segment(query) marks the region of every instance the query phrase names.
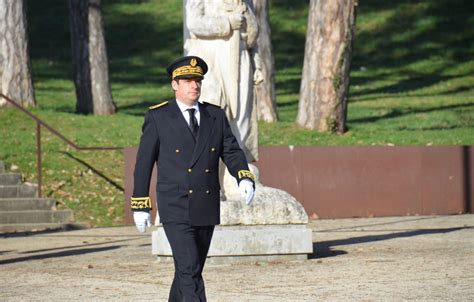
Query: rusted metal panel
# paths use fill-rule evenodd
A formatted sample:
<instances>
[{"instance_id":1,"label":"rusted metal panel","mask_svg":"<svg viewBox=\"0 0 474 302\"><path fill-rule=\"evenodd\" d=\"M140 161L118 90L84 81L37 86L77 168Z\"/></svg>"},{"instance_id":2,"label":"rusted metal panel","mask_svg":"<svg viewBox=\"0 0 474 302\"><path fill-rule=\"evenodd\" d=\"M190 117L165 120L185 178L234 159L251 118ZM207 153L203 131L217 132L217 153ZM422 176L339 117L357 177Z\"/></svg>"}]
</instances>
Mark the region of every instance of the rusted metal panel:
<instances>
[{"instance_id":1,"label":"rusted metal panel","mask_svg":"<svg viewBox=\"0 0 474 302\"><path fill-rule=\"evenodd\" d=\"M454 146L441 146L377 147L373 146L361 147L260 147L259 154L260 159L256 164L260 171L260 179L263 184L285 190L302 203L310 217L331 218L412 215L449 214L465 212L474 208L472 198L474 183L472 177L474 166L473 160L474 152L472 147ZM126 201L130 200L133 170L136 148L125 148L126 170ZM156 192L150 192L154 199Z\"/></svg>"},{"instance_id":2,"label":"rusted metal panel","mask_svg":"<svg viewBox=\"0 0 474 302\"><path fill-rule=\"evenodd\" d=\"M463 213L465 204L464 197L464 166L462 147L431 147L423 149L421 165L421 178L420 183L422 190L421 202L423 207L421 214L442 214Z\"/></svg>"},{"instance_id":3,"label":"rusted metal panel","mask_svg":"<svg viewBox=\"0 0 474 302\"><path fill-rule=\"evenodd\" d=\"M305 183L303 190L308 191L307 195L316 195L319 202L314 203L311 208L319 217L341 217L390 215L393 207L403 208L406 212L414 212L418 211L417 205L411 202L417 195L416 185L417 171L406 169L404 163L409 166L416 164L416 157L406 156L406 150L402 149L396 152L375 147L370 149L355 147L339 148L330 147L313 150L313 154L305 153L304 162L311 162L315 155L318 159L312 177L313 183ZM303 170L304 175L310 174ZM402 191L401 188L408 188Z\"/></svg>"},{"instance_id":4,"label":"rusted metal panel","mask_svg":"<svg viewBox=\"0 0 474 302\"><path fill-rule=\"evenodd\" d=\"M130 208L130 203L133 192L133 176L137 152L139 148L133 147L125 147L123 153L124 151L124 158L125 162L124 166L125 190L125 216L124 221L128 224L133 224L133 216L132 212ZM150 184L150 188L149 192L153 207L152 216L152 224L156 216L157 207L156 200L156 191L155 187L156 181L156 165L153 170L151 179Z\"/></svg>"},{"instance_id":5,"label":"rusted metal panel","mask_svg":"<svg viewBox=\"0 0 474 302\"><path fill-rule=\"evenodd\" d=\"M464 161L465 173L464 171L465 185L465 198L466 202L465 211L466 212L474 213L474 148L465 146L463 149Z\"/></svg>"},{"instance_id":6,"label":"rusted metal panel","mask_svg":"<svg viewBox=\"0 0 474 302\"><path fill-rule=\"evenodd\" d=\"M126 223L130 223L133 221L132 214L130 207L130 203L133 192L133 175L137 148L133 147L125 147L123 151L124 155L124 184L125 194L124 192L125 197L124 216L124 220Z\"/></svg>"},{"instance_id":7,"label":"rusted metal panel","mask_svg":"<svg viewBox=\"0 0 474 302\"><path fill-rule=\"evenodd\" d=\"M427 214L452 214L464 211L464 201L462 147L415 147L260 147L260 159L257 165L260 170L262 183L269 186L282 188L296 197L303 205L310 216L324 218L359 217Z\"/></svg>"}]
</instances>

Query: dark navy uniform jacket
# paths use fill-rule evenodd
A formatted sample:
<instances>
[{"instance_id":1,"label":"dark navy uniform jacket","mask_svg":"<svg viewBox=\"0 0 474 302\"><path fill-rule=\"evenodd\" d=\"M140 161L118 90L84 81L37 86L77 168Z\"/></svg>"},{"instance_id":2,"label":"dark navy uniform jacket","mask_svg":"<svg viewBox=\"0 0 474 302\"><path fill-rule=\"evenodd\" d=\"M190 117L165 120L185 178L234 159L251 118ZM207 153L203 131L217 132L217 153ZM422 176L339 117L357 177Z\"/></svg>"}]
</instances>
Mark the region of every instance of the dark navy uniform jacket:
<instances>
[{"instance_id":1,"label":"dark navy uniform jacket","mask_svg":"<svg viewBox=\"0 0 474 302\"><path fill-rule=\"evenodd\" d=\"M200 119L198 136L195 140L175 100L174 100L150 110L146 113L134 173L134 187L133 198L143 198L149 196L149 188L153 164L156 163L158 172L156 186L159 216L162 223L173 222L188 222L192 225L215 225L220 223L220 208L219 161L221 157L229 171L239 181L248 177L249 169L245 156L232 132L227 119L223 110L217 106L206 103L199 103Z\"/></svg>"}]
</instances>

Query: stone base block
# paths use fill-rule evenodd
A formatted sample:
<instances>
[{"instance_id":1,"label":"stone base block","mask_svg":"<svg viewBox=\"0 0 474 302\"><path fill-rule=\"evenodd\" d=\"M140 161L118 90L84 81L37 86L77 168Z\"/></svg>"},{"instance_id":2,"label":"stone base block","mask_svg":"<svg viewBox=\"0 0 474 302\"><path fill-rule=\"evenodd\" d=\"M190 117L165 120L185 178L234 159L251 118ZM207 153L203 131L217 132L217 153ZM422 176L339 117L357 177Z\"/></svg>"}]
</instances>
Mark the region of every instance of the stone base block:
<instances>
[{"instance_id":1,"label":"stone base block","mask_svg":"<svg viewBox=\"0 0 474 302\"><path fill-rule=\"evenodd\" d=\"M208 256L208 259L206 260L206 264L219 265L240 264L257 263L285 262L292 261L301 261L309 259L307 254L292 254L290 255L280 255L258 256L253 256L249 255L245 256ZM157 256L157 263L172 263L174 259L170 256Z\"/></svg>"},{"instance_id":2,"label":"stone base block","mask_svg":"<svg viewBox=\"0 0 474 302\"><path fill-rule=\"evenodd\" d=\"M208 255L211 263L237 263L247 261L272 261L289 260L306 259L308 254L313 253L312 236L312 230L305 225L240 225L236 226L216 226ZM161 225L157 230L152 232L152 254L157 255L159 261L167 261L167 258L172 256L171 248Z\"/></svg>"}]
</instances>

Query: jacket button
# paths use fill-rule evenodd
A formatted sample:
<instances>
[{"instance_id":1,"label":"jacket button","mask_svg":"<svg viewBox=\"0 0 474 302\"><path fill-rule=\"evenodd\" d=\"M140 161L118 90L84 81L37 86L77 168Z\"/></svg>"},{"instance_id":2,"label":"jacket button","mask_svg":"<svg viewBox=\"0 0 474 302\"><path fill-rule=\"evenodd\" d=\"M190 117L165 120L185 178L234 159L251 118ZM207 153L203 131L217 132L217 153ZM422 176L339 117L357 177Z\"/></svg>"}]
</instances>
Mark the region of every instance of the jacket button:
<instances>
[{"instance_id":1,"label":"jacket button","mask_svg":"<svg viewBox=\"0 0 474 302\"><path fill-rule=\"evenodd\" d=\"M193 169L189 168L186 170L190 173L193 171L191 170Z\"/></svg>"},{"instance_id":2,"label":"jacket button","mask_svg":"<svg viewBox=\"0 0 474 302\"><path fill-rule=\"evenodd\" d=\"M211 152L215 152L217 150L214 148L215 147L211 148Z\"/></svg>"},{"instance_id":3,"label":"jacket button","mask_svg":"<svg viewBox=\"0 0 474 302\"><path fill-rule=\"evenodd\" d=\"M205 173L209 173L211 171L209 169L205 169Z\"/></svg>"},{"instance_id":4,"label":"jacket button","mask_svg":"<svg viewBox=\"0 0 474 302\"><path fill-rule=\"evenodd\" d=\"M192 188L191 190L190 188L188 192L190 193L188 194L190 194L194 193L193 192Z\"/></svg>"},{"instance_id":5,"label":"jacket button","mask_svg":"<svg viewBox=\"0 0 474 302\"><path fill-rule=\"evenodd\" d=\"M206 194L210 194L210 190L206 190Z\"/></svg>"},{"instance_id":6,"label":"jacket button","mask_svg":"<svg viewBox=\"0 0 474 302\"><path fill-rule=\"evenodd\" d=\"M181 151L178 149L176 149L175 152L178 153Z\"/></svg>"}]
</instances>

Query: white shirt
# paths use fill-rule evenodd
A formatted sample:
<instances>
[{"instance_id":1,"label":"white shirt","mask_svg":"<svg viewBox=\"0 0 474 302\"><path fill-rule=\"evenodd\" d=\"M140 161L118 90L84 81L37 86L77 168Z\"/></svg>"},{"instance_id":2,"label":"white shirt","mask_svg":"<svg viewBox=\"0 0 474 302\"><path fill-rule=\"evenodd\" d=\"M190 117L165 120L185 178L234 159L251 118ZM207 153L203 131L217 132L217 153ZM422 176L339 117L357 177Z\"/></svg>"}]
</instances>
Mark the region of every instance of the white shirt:
<instances>
[{"instance_id":1,"label":"white shirt","mask_svg":"<svg viewBox=\"0 0 474 302\"><path fill-rule=\"evenodd\" d=\"M200 125L200 114L199 107L197 101L195 105L190 107L177 99L176 98L177 104L180 110L188 125L190 125L189 114L187 110L192 108L195 109L195 113L194 113L197 120L198 126Z\"/></svg>"}]
</instances>

